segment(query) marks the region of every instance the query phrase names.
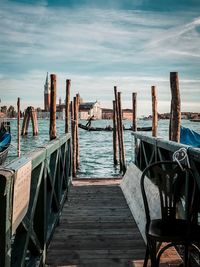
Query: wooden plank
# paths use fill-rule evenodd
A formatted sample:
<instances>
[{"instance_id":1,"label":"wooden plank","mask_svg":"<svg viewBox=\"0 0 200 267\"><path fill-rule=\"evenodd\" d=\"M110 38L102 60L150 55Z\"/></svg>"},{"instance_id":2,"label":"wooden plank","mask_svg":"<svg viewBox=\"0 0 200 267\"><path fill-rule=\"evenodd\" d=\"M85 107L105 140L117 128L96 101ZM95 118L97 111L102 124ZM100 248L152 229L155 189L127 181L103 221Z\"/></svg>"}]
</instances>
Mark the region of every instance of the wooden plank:
<instances>
[{"instance_id":1,"label":"wooden plank","mask_svg":"<svg viewBox=\"0 0 200 267\"><path fill-rule=\"evenodd\" d=\"M105 186L101 180L101 185L97 184L92 184L88 185L88 180L84 186L84 181L76 181L69 194L69 200L66 204L63 210L60 224L57 228L53 239L48 250L46 264L52 266L73 266L74 264L78 266L116 266L126 266L135 259L143 259L145 252L145 246L134 220L123 195L120 187L116 184L105 181Z\"/></svg>"}]
</instances>

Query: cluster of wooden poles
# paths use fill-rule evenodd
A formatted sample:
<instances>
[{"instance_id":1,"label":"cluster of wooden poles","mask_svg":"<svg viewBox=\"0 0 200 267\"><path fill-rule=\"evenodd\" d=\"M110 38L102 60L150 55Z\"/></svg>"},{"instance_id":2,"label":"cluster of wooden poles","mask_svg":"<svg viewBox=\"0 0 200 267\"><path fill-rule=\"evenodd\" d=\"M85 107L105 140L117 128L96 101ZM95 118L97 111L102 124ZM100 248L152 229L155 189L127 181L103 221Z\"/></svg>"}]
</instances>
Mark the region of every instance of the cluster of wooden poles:
<instances>
[{"instance_id":1,"label":"cluster of wooden poles","mask_svg":"<svg viewBox=\"0 0 200 267\"><path fill-rule=\"evenodd\" d=\"M115 85L114 90L115 99L113 102L113 157L114 165L118 165L118 155L119 157L119 161L120 169L123 173L126 171L125 156L125 150L123 136L123 128L122 117L121 96L121 92L117 92L117 88ZM180 140L180 135L181 115L180 100L179 81L177 72L171 72L170 75L171 101L170 121L169 130L169 140L177 142L181 141ZM158 112L157 107L158 103L156 86L151 86L152 110L152 136L157 138L158 126ZM137 93L133 91L132 96L132 130L137 132Z\"/></svg>"},{"instance_id":2,"label":"cluster of wooden poles","mask_svg":"<svg viewBox=\"0 0 200 267\"><path fill-rule=\"evenodd\" d=\"M80 164L80 154L78 132L78 126L80 98L79 94L73 97L73 101L70 102L70 98L71 80L67 79L66 82L65 123L65 133L69 133L70 125L70 112L71 114L71 125L72 147L72 171L73 177L75 177ZM113 100L113 154L114 166L119 163L121 172L125 173L126 169L124 139L122 117L121 92L117 91L116 85L114 88L114 94L115 100ZM180 137L181 111L180 106L180 98L178 74L177 72L172 72L170 73L171 101L171 115L169 129L169 140L180 142ZM51 73L50 78L51 99L50 110L50 126L49 130L50 140L56 139L56 75ZM33 135L38 135L37 117L36 112L33 107L28 107L26 110L22 127L21 135L26 135L28 131L29 120L31 119L33 127ZM158 122L157 99L157 95L156 86L151 86L152 104L152 136L156 137L157 135ZM132 95L132 130L137 132L137 94L135 91ZM18 156L20 156L20 101L19 97L17 102L18 112Z\"/></svg>"},{"instance_id":3,"label":"cluster of wooden poles","mask_svg":"<svg viewBox=\"0 0 200 267\"><path fill-rule=\"evenodd\" d=\"M113 156L114 164L114 165L118 165L118 150L119 152L119 157L120 171L124 173L125 173L126 169L125 156L124 137L123 130L122 113L121 96L121 92L119 92L118 93L117 88L115 85L114 90L115 101L114 99L113 101L113 152L114 158Z\"/></svg>"},{"instance_id":4,"label":"cluster of wooden poles","mask_svg":"<svg viewBox=\"0 0 200 267\"><path fill-rule=\"evenodd\" d=\"M80 101L80 97L78 93L74 98L73 96L73 101L70 101L71 80L67 78L66 83L66 91L65 112L65 134L69 133L70 129L70 112L71 114L71 125L72 147L72 173L73 177L76 177L77 169L79 168L80 162L80 153L78 137L78 120L79 116L78 115ZM56 138L56 75L51 73L50 78L51 99L50 106L50 131L49 129L50 136L50 140L52 140Z\"/></svg>"}]
</instances>

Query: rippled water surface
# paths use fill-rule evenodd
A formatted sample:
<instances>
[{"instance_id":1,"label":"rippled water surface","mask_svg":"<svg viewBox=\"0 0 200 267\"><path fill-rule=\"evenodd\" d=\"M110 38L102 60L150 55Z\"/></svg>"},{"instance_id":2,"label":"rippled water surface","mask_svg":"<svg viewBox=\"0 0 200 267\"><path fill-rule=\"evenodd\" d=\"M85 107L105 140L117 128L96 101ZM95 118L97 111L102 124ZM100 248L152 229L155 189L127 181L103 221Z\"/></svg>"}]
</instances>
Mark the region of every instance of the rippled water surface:
<instances>
[{"instance_id":1,"label":"rippled water surface","mask_svg":"<svg viewBox=\"0 0 200 267\"><path fill-rule=\"evenodd\" d=\"M119 175L119 168L114 168L113 163L113 155L112 132L90 132L80 129L79 130L80 158L80 168L78 172L78 176L97 177L113 177ZM21 138L21 153L22 155L33 150L37 147L41 146L49 141L49 120L38 120L39 134L36 138L32 136L32 130L30 124L28 136ZM17 124L16 120L12 120L11 124L12 144L7 161L7 162L12 160L16 158L17 152ZM131 131L124 131L124 139L126 156L126 160L127 164L130 162L133 156L131 151L132 151L133 142L132 141ZM158 123L158 136L163 138L168 139L168 134L169 120L160 120ZM200 133L200 123L191 122L186 120L182 120L182 125L190 128ZM103 127L110 125L112 125L112 121L106 120L98 120L92 122L92 126L96 126ZM57 124L57 136L64 134L64 121L58 119ZM138 120L138 126L151 126L151 121ZM131 121L127 120L123 122L126 127L130 127ZM79 121L85 125L86 121ZM146 134L151 135L151 132L146 132Z\"/></svg>"}]
</instances>

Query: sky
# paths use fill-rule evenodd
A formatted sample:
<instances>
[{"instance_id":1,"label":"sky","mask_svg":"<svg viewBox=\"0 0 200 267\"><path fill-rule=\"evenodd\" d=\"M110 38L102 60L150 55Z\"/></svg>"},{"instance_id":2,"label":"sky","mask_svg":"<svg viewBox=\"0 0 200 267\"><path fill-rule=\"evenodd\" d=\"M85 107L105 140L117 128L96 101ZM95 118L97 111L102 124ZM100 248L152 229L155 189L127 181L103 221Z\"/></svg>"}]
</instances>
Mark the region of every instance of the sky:
<instances>
[{"instance_id":1,"label":"sky","mask_svg":"<svg viewBox=\"0 0 200 267\"><path fill-rule=\"evenodd\" d=\"M92 0L4 0L0 0L0 91L1 105L12 105L16 107L17 97L20 97L22 109L30 105L43 108L43 92L47 72L57 74L57 102L60 96L64 102L66 79L71 79L71 97L79 92L84 101L99 101L102 107L111 107L114 94L113 87L117 86L118 90L122 92L122 108L131 108L132 91L137 93L139 115L146 115L151 113L151 86L156 85L158 97L158 113L169 112L171 95L169 79L170 73L176 71L179 75L182 111L189 111L200 112L200 0Z\"/></svg>"}]
</instances>

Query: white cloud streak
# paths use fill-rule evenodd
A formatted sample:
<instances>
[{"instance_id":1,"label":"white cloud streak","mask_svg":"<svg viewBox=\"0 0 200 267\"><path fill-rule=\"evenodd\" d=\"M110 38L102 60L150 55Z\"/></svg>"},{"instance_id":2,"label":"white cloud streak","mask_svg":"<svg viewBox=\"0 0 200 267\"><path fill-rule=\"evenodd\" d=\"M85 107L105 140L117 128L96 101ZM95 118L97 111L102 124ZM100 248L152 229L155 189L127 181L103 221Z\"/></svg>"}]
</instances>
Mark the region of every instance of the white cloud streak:
<instances>
[{"instance_id":1,"label":"white cloud streak","mask_svg":"<svg viewBox=\"0 0 200 267\"><path fill-rule=\"evenodd\" d=\"M190 96L191 103L199 101L200 72L194 68L199 68L200 46L199 48L200 34L199 30L200 20L198 13L184 12L169 13L165 12L147 12L135 10L130 11L114 10L52 8L48 8L46 1L39 5L26 5L12 2L12 6L8 1L1 4L0 17L0 54L1 58L0 71L0 93L7 102L11 102L18 96L22 96L27 103L32 100L39 105L42 105L43 87L46 71L58 73L58 94L64 98L65 78L71 78L74 85L73 93L79 92L83 95L84 99L99 100L110 105L113 97L113 86L118 85L122 88L124 100L130 104L132 90L137 90L139 99L149 99L150 86L154 84L158 86L160 101L170 101L168 76L170 71L176 70L182 72L181 83L181 89L183 93L183 102L190 102L184 98Z\"/></svg>"}]
</instances>

